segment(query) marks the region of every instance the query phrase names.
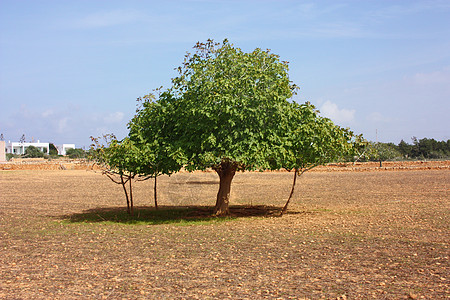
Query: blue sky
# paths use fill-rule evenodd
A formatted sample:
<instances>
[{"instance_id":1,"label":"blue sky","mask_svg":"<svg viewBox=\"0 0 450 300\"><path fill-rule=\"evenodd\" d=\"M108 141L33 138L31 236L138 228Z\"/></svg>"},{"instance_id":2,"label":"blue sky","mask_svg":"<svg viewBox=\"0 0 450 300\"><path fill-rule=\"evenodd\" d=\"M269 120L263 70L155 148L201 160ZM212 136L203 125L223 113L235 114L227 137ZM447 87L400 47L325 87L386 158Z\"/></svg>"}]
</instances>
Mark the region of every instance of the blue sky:
<instances>
[{"instance_id":1,"label":"blue sky","mask_svg":"<svg viewBox=\"0 0 450 300\"><path fill-rule=\"evenodd\" d=\"M6 140L18 141L24 133L28 142L32 139L56 143L74 143L79 147L89 147L91 137L113 132L120 138L127 134L126 125L135 112L137 98L161 86L169 87L171 78L177 75L174 69L180 65L186 52L197 42L212 38L218 41L228 38L230 42L246 51L256 48L270 49L290 63L290 79L301 87L295 101L301 102L310 101L320 109L322 115L329 117L338 124L363 134L368 140L398 143L402 138L409 143L412 136L446 140L450 138L450 1L282 1L215 1L209 0L173 1L55 1L0 0L0 131Z\"/></svg>"}]
</instances>

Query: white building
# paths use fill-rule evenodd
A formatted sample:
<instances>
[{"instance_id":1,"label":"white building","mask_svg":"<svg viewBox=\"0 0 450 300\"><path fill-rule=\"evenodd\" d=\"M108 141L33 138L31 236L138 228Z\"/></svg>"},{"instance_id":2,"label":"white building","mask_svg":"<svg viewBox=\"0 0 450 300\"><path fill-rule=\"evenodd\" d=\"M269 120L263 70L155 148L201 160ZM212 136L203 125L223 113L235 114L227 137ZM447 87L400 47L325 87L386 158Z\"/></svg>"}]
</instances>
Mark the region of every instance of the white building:
<instances>
[{"instance_id":1,"label":"white building","mask_svg":"<svg viewBox=\"0 0 450 300\"><path fill-rule=\"evenodd\" d=\"M49 154L49 143L42 143L38 140L37 142L10 142L6 143L6 153L18 154L19 155L25 154L26 149L31 146L33 146L37 148L42 152L48 154Z\"/></svg>"},{"instance_id":2,"label":"white building","mask_svg":"<svg viewBox=\"0 0 450 300\"><path fill-rule=\"evenodd\" d=\"M56 147L58 151L58 155L66 155L66 151L69 149L75 149L75 144L63 144L61 145L55 145L55 147Z\"/></svg>"},{"instance_id":3,"label":"white building","mask_svg":"<svg viewBox=\"0 0 450 300\"><path fill-rule=\"evenodd\" d=\"M37 143L35 142L10 142L6 143L6 153L10 153L19 155L23 155L28 147L33 146L37 148L42 152L48 154L49 154L50 144L48 143L41 143L38 139ZM69 149L75 149L75 144L64 144L60 145L55 145L56 148L58 152L58 155L66 155L66 151Z\"/></svg>"}]
</instances>

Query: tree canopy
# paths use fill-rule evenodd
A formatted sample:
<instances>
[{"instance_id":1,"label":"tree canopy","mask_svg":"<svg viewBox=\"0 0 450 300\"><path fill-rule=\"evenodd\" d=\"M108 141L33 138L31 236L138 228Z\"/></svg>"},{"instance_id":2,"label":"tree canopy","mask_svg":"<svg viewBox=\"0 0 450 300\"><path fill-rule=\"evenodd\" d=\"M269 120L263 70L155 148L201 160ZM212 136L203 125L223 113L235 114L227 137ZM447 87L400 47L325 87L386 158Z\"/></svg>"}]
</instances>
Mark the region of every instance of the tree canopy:
<instances>
[{"instance_id":1,"label":"tree canopy","mask_svg":"<svg viewBox=\"0 0 450 300\"><path fill-rule=\"evenodd\" d=\"M284 168L297 170L327 162L335 158L351 148L352 133L335 125L328 119L319 116L317 110L308 103L300 105L290 100L298 87L290 81L288 74L288 63L280 60L278 55L258 48L251 52L247 53L235 47L226 40L220 43L209 40L205 43L196 43L194 54L187 54L183 64L178 69L179 75L172 80L172 87L161 93L155 101L148 96L129 125L130 139L153 155L154 172L168 173L179 170L181 166L190 171L211 168L218 173L220 180L219 190L216 201L215 213L219 215L228 213L228 207L231 184L235 172L239 170L259 170Z\"/></svg>"},{"instance_id":2,"label":"tree canopy","mask_svg":"<svg viewBox=\"0 0 450 300\"><path fill-rule=\"evenodd\" d=\"M287 62L281 62L277 55L259 49L246 53L225 41L221 45L210 41L196 44L196 54L186 56L183 66L179 68L179 76L173 79L173 86L168 92L161 95L162 102L172 106L173 120L175 124L171 133L175 148L182 149L185 156L185 167L189 170L217 167L224 161L234 162L239 169L254 169L269 168L268 160L283 144L280 139L281 123L290 104L286 100L292 96L297 87L289 81Z\"/></svg>"}]
</instances>

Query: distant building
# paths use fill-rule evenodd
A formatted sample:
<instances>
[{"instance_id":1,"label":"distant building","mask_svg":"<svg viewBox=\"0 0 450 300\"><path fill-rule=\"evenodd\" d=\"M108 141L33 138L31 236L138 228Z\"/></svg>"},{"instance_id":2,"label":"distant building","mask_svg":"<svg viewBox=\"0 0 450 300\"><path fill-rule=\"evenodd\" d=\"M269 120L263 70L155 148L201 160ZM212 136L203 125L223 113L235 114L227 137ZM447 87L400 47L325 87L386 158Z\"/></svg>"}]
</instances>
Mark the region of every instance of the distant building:
<instances>
[{"instance_id":1,"label":"distant building","mask_svg":"<svg viewBox=\"0 0 450 300\"><path fill-rule=\"evenodd\" d=\"M66 155L67 150L70 149L75 149L75 144L63 144L61 145L55 145L56 149L57 147L58 155Z\"/></svg>"},{"instance_id":2,"label":"distant building","mask_svg":"<svg viewBox=\"0 0 450 300\"><path fill-rule=\"evenodd\" d=\"M37 148L42 152L48 154L49 154L49 143L42 143L38 140L37 142L10 142L6 143L6 153L16 154L19 155L23 155L28 147L33 146Z\"/></svg>"},{"instance_id":3,"label":"distant building","mask_svg":"<svg viewBox=\"0 0 450 300\"><path fill-rule=\"evenodd\" d=\"M6 146L5 141L0 141L0 162L2 162L6 161Z\"/></svg>"},{"instance_id":4,"label":"distant building","mask_svg":"<svg viewBox=\"0 0 450 300\"><path fill-rule=\"evenodd\" d=\"M6 143L6 146L2 147L6 152L7 153L15 154L19 155L23 155L28 147L33 146L37 148L42 152L48 154L50 149L50 144L48 143L41 143L38 139L37 143L35 142L10 142ZM58 155L66 155L67 150L70 149L75 149L75 144L64 144L60 145L55 145L56 148L58 152Z\"/></svg>"}]
</instances>

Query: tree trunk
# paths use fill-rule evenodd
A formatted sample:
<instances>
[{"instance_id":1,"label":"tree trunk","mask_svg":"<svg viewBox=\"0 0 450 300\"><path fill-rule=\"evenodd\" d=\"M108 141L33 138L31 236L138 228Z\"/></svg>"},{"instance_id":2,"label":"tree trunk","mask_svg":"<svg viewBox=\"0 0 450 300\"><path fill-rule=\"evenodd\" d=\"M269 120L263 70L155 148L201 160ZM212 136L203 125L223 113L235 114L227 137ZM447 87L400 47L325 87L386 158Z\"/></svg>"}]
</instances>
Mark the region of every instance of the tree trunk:
<instances>
[{"instance_id":1,"label":"tree trunk","mask_svg":"<svg viewBox=\"0 0 450 300\"><path fill-rule=\"evenodd\" d=\"M155 175L154 182L154 201L155 209L158 209L157 196L157 175Z\"/></svg>"},{"instance_id":2,"label":"tree trunk","mask_svg":"<svg viewBox=\"0 0 450 300\"><path fill-rule=\"evenodd\" d=\"M129 200L128 195L125 184L127 183L125 181L124 183L123 175L120 175L121 183L122 186L125 194L127 205L127 213L130 214L131 214L130 208L130 204Z\"/></svg>"},{"instance_id":3,"label":"tree trunk","mask_svg":"<svg viewBox=\"0 0 450 300\"><path fill-rule=\"evenodd\" d=\"M287 210L288 205L293 195L295 187L298 171L298 169L295 169L294 172L294 177L291 191L289 197L280 214L281 217Z\"/></svg>"},{"instance_id":4,"label":"tree trunk","mask_svg":"<svg viewBox=\"0 0 450 300\"><path fill-rule=\"evenodd\" d=\"M225 215L229 214L229 204L231 188L231 183L237 169L237 163L231 162L223 161L219 166L214 169L218 173L220 180L220 184L215 207L214 210L214 215L219 216Z\"/></svg>"},{"instance_id":5,"label":"tree trunk","mask_svg":"<svg viewBox=\"0 0 450 300\"><path fill-rule=\"evenodd\" d=\"M134 213L133 207L133 203L132 186L132 177L129 177L129 185L130 201L130 215L133 215Z\"/></svg>"}]
</instances>

